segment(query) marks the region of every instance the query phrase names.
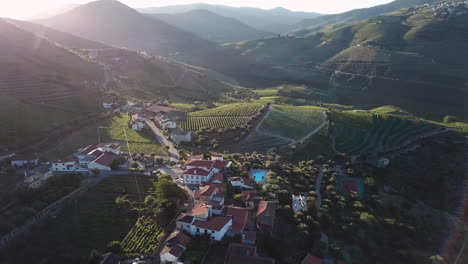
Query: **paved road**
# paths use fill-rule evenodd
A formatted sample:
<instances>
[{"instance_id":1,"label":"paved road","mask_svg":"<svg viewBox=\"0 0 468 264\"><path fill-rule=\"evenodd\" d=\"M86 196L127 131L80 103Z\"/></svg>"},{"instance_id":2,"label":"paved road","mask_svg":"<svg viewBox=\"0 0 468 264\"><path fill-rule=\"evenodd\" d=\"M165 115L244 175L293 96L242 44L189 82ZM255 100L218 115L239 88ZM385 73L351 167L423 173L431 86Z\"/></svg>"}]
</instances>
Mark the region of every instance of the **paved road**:
<instances>
[{"instance_id":1,"label":"paved road","mask_svg":"<svg viewBox=\"0 0 468 264\"><path fill-rule=\"evenodd\" d=\"M151 128L155 135L157 140L162 144L165 146L169 146L169 150L170 160L174 161L178 161L179 159L179 154L177 150L172 143L172 142L167 139L159 128L157 128L155 124L150 120L146 118L143 118L148 126Z\"/></svg>"}]
</instances>

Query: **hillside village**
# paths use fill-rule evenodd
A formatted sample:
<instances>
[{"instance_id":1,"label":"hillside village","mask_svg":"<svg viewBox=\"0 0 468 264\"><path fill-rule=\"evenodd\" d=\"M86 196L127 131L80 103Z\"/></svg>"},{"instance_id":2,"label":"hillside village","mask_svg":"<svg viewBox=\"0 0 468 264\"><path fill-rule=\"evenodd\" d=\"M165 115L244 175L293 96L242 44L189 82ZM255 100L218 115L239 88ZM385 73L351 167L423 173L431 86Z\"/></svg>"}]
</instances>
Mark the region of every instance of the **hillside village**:
<instances>
[{"instance_id":1,"label":"hillside village","mask_svg":"<svg viewBox=\"0 0 468 264\"><path fill-rule=\"evenodd\" d=\"M415 7L418 9L429 9L433 11L436 16L446 18L460 16L468 13L468 1L464 0L461 0L457 1L445 1L433 4L433 5L426 4Z\"/></svg>"},{"instance_id":2,"label":"hillside village","mask_svg":"<svg viewBox=\"0 0 468 264\"><path fill-rule=\"evenodd\" d=\"M0 46L4 52L0 58L0 114L0 166L0 264L40 263L45 264L284 264L463 264L468 257L468 205L466 178L468 155L468 125L464 108L468 82L466 76L468 0L398 0L378 6L325 15L275 8L270 10L201 5L215 11L195 11L200 15L207 14L236 28L244 24L242 17L262 13L275 24L248 27L269 34L259 39L244 39L243 34L230 44L206 39L206 17L192 34L157 17L167 15L186 19L185 26L195 23L185 12L199 5L170 6L169 14L147 13L115 0L96 0L35 23L0 18ZM231 28L220 23L222 34L235 35ZM216 12L238 13L236 19Z\"/></svg>"}]
</instances>

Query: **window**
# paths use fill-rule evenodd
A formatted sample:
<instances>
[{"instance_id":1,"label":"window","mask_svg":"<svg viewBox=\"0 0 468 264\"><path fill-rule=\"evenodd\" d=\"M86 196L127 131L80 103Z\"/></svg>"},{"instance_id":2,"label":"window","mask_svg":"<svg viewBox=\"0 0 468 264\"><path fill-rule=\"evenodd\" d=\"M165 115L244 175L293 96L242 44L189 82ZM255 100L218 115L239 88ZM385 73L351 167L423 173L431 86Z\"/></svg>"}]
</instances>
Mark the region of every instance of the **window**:
<instances>
[{"instance_id":1,"label":"window","mask_svg":"<svg viewBox=\"0 0 468 264\"><path fill-rule=\"evenodd\" d=\"M215 231L212 231L212 233L215 233Z\"/></svg>"},{"instance_id":2,"label":"window","mask_svg":"<svg viewBox=\"0 0 468 264\"><path fill-rule=\"evenodd\" d=\"M200 228L197 228L197 232L200 232Z\"/></svg>"},{"instance_id":3,"label":"window","mask_svg":"<svg viewBox=\"0 0 468 264\"><path fill-rule=\"evenodd\" d=\"M215 237L213 236L210 238L215 239Z\"/></svg>"}]
</instances>

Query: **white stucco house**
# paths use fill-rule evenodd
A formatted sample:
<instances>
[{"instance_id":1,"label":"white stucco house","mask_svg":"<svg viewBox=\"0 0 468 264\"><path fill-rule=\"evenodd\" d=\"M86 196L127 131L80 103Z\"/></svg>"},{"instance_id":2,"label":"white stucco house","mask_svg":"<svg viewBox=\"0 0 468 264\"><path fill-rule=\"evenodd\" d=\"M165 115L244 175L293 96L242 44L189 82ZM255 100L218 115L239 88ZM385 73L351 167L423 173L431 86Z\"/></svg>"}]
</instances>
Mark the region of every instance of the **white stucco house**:
<instances>
[{"instance_id":1,"label":"white stucco house","mask_svg":"<svg viewBox=\"0 0 468 264\"><path fill-rule=\"evenodd\" d=\"M185 164L186 168L181 175L181 177L185 184L199 184L210 181L212 176L217 173L222 172L227 169L231 166L231 161L213 160L191 160Z\"/></svg>"},{"instance_id":2,"label":"white stucco house","mask_svg":"<svg viewBox=\"0 0 468 264\"><path fill-rule=\"evenodd\" d=\"M204 204L196 204L190 214L183 214L177 218L176 223L176 228L179 230L183 230L189 233L193 236L198 235L203 235L208 234L212 240L221 241L225 235L228 231L232 224L232 217L228 216L212 216L212 206Z\"/></svg>"},{"instance_id":3,"label":"white stucco house","mask_svg":"<svg viewBox=\"0 0 468 264\"><path fill-rule=\"evenodd\" d=\"M132 117L131 124L132 130L136 131L140 131L146 127L146 124L144 120L142 119L137 115L133 115Z\"/></svg>"},{"instance_id":4,"label":"white stucco house","mask_svg":"<svg viewBox=\"0 0 468 264\"><path fill-rule=\"evenodd\" d=\"M36 166L38 165L39 161L38 156L35 154L25 154L23 155L16 155L12 158L11 162L11 166L19 167Z\"/></svg>"},{"instance_id":5,"label":"white stucco house","mask_svg":"<svg viewBox=\"0 0 468 264\"><path fill-rule=\"evenodd\" d=\"M52 165L50 164L46 164L41 166L40 166L30 171L25 172L24 179L23 183L27 188L36 189L42 186L47 180L49 177L53 176L52 169Z\"/></svg>"},{"instance_id":6,"label":"white stucco house","mask_svg":"<svg viewBox=\"0 0 468 264\"><path fill-rule=\"evenodd\" d=\"M113 160L118 158L119 156L111 152L104 152L98 157L94 160L90 162L87 166L89 170L96 169L104 171L111 171L111 164Z\"/></svg>"},{"instance_id":7,"label":"white stucco house","mask_svg":"<svg viewBox=\"0 0 468 264\"><path fill-rule=\"evenodd\" d=\"M186 235L179 231L176 231L171 234L165 242L165 246L162 250L160 254L160 259L161 263L176 263L185 251L190 243L190 237Z\"/></svg>"}]
</instances>

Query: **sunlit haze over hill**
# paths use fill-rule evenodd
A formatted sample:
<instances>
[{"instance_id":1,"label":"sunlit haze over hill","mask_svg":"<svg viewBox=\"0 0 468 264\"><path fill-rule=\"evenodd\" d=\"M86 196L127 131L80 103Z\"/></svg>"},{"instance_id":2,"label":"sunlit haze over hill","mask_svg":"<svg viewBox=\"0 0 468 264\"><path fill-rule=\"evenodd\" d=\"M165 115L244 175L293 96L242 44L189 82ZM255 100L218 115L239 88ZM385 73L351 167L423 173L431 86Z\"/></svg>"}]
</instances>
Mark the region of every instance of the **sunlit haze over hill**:
<instances>
[{"instance_id":1,"label":"sunlit haze over hill","mask_svg":"<svg viewBox=\"0 0 468 264\"><path fill-rule=\"evenodd\" d=\"M278 0L207 0L203 1L199 0L122 0L122 2L132 7L151 7L197 3L201 2L211 4L227 5L237 7L242 6L257 7L267 9L278 7L282 7L296 11L303 11L323 13L338 13L357 8L362 8L392 2L389 0L357 0L353 1L343 0L331 0L327 1L315 0L292 0L288 1ZM81 4L91 2L88 0L18 0L13 1L3 0L0 6L0 16L20 19L35 18L43 16L47 16L51 9L55 10L66 9L76 4Z\"/></svg>"}]
</instances>

